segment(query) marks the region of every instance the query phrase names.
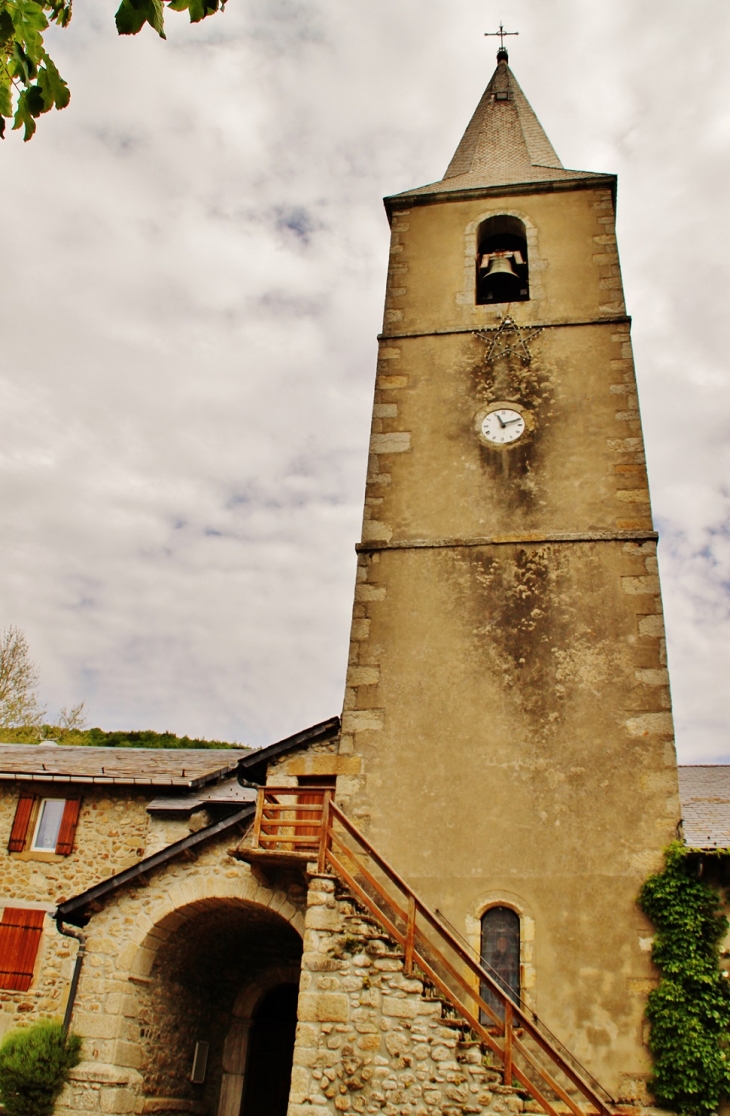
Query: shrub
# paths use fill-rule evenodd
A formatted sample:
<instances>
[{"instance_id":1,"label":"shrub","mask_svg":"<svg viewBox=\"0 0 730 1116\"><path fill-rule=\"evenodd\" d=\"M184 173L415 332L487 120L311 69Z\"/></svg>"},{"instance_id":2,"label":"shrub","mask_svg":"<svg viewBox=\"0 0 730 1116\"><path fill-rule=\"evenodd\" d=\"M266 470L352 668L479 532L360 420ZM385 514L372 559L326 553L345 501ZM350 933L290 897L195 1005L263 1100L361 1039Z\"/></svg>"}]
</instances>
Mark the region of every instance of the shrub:
<instances>
[{"instance_id":1,"label":"shrub","mask_svg":"<svg viewBox=\"0 0 730 1116\"><path fill-rule=\"evenodd\" d=\"M42 1021L30 1027L9 1032L0 1046L0 1098L8 1116L52 1116L56 1100L68 1078L70 1071L80 1060L81 1039L74 1035L65 1036L60 1022Z\"/></svg>"}]
</instances>

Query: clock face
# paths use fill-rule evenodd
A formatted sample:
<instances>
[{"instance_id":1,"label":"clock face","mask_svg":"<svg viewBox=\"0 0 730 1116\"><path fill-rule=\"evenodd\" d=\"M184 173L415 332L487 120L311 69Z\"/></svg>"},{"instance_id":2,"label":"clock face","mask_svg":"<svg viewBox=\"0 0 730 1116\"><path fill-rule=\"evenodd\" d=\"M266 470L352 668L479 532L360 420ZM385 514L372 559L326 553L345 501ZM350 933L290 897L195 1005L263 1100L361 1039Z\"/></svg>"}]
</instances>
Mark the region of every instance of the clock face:
<instances>
[{"instance_id":1,"label":"clock face","mask_svg":"<svg viewBox=\"0 0 730 1116\"><path fill-rule=\"evenodd\" d=\"M513 409L504 407L491 411L483 418L481 425L481 433L484 439L493 444L502 445L514 442L521 437L525 430L525 421L521 413Z\"/></svg>"}]
</instances>

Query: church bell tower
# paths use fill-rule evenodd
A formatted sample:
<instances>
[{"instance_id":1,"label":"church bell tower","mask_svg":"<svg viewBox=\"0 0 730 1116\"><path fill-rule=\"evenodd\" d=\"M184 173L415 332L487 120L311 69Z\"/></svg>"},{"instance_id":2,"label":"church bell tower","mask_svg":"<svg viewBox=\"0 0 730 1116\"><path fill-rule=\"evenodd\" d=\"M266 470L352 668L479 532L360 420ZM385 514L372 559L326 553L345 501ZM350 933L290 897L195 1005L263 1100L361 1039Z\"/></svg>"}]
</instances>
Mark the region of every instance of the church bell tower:
<instances>
[{"instance_id":1,"label":"church bell tower","mask_svg":"<svg viewBox=\"0 0 730 1116\"><path fill-rule=\"evenodd\" d=\"M651 929L635 903L641 883L658 865L680 817L656 552L630 338L614 231L616 176L564 169L501 51L496 70L442 180L385 199L392 235L384 326L380 342L368 473L340 749L360 758L360 773L341 800L353 819L414 889L483 954L555 1033L617 1098L638 1099L651 1068L642 1035L643 1010L654 976L648 951Z\"/></svg>"}]
</instances>

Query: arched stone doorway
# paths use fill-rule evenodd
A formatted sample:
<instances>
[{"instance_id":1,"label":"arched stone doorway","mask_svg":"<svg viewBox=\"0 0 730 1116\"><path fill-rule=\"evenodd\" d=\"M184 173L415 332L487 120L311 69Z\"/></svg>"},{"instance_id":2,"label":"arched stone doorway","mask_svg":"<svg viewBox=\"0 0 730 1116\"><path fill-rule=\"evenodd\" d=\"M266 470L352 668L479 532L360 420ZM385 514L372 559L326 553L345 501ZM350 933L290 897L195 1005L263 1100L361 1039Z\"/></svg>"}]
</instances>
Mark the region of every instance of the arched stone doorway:
<instances>
[{"instance_id":1,"label":"arched stone doorway","mask_svg":"<svg viewBox=\"0 0 730 1116\"><path fill-rule=\"evenodd\" d=\"M266 1095L259 1080L263 1063L259 1059L262 1045L273 1037L278 1049L269 1081L273 1083L272 1093L269 1097L271 1107L262 1109L266 1116L277 1116L274 1101L285 1089L287 1098L292 1066L293 1036L296 1025L296 1004L300 971L298 965L275 966L259 973L255 980L243 987L234 1005L230 1027L224 1046L222 1079L217 1116L253 1116ZM271 1017L272 1007L279 1006L278 1020ZM283 1003L278 1003L280 990L294 990L282 994ZM287 1113L284 1101L283 1116Z\"/></svg>"},{"instance_id":2,"label":"arched stone doorway","mask_svg":"<svg viewBox=\"0 0 730 1116\"><path fill-rule=\"evenodd\" d=\"M290 1088L297 1017L298 985L285 982L272 988L261 997L254 1014L250 1031L244 1083L244 1092L241 1116L286 1116Z\"/></svg>"},{"instance_id":3,"label":"arched stone doorway","mask_svg":"<svg viewBox=\"0 0 730 1116\"><path fill-rule=\"evenodd\" d=\"M176 928L158 948L153 966L139 989L140 1044L144 1053L142 1069L144 1097L163 1105L166 1100L188 1103L190 1111L215 1113L219 1116L241 1116L249 1041L256 1036L257 1011L263 1008L266 995L281 988L298 989L302 941L289 922L268 908L240 900L212 900L190 912L178 911ZM191 1081L191 1073L196 1047L208 1050L204 1081ZM272 1104L282 1089L272 1083ZM274 1116L276 1109L270 1106L266 1116Z\"/></svg>"}]
</instances>

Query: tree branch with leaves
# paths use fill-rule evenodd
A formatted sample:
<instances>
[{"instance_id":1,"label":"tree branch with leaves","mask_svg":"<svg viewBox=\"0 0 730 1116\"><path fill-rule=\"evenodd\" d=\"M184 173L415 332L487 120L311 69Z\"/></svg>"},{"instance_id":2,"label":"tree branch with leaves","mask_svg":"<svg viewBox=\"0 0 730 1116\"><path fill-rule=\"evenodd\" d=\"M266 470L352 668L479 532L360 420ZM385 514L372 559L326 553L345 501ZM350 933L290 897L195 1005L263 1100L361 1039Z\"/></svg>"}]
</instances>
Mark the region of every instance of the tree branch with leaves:
<instances>
[{"instance_id":1,"label":"tree branch with leaves","mask_svg":"<svg viewBox=\"0 0 730 1116\"><path fill-rule=\"evenodd\" d=\"M54 107L60 110L70 103L70 91L45 47L44 35L52 23L64 29L71 21L73 0L0 0L0 138L4 138L6 120L13 120L13 130L24 129L24 141L31 139L36 130L36 119ZM115 17L119 35L136 35L147 23L164 39L164 0L122 0ZM167 0L168 9L178 12L188 11L191 23L196 23L224 8L226 0Z\"/></svg>"},{"instance_id":2,"label":"tree branch with leaves","mask_svg":"<svg viewBox=\"0 0 730 1116\"><path fill-rule=\"evenodd\" d=\"M31 658L28 644L23 632L16 626L12 625L0 632L0 729L19 727L40 728L46 710L38 703L37 692L39 676L37 667Z\"/></svg>"}]
</instances>

